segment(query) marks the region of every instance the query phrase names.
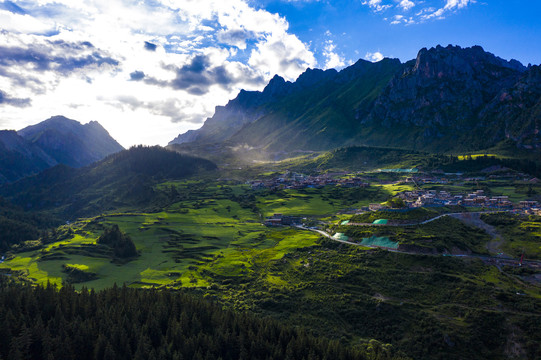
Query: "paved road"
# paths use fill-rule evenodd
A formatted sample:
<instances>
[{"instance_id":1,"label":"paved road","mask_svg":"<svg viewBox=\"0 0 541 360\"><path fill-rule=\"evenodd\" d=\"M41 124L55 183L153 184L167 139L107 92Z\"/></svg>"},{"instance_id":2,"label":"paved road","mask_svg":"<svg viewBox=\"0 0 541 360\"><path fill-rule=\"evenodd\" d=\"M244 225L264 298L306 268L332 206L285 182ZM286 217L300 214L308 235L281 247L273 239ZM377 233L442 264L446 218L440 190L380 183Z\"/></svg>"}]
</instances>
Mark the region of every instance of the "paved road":
<instances>
[{"instance_id":1,"label":"paved road","mask_svg":"<svg viewBox=\"0 0 541 360\"><path fill-rule=\"evenodd\" d=\"M518 261L518 259L506 256L496 256L486 255L466 254L427 254L415 252L411 252L394 249L385 248L387 251L404 254L415 255L442 256L458 257L473 258L478 258L482 260L487 260ZM294 226L298 228L304 230L316 232L334 241L351 245L358 246L362 245L359 243L336 239L326 232L318 229L312 229L304 227L297 225ZM541 265L541 261L535 260L524 260L523 263L526 264L537 264ZM367 246L374 248L381 248L376 246Z\"/></svg>"},{"instance_id":2,"label":"paved road","mask_svg":"<svg viewBox=\"0 0 541 360\"><path fill-rule=\"evenodd\" d=\"M342 240L336 239L326 232L318 229L312 229L300 226L301 225L293 225L296 227L300 229L305 230L316 232L332 240L343 243L353 245L360 245L360 244L353 242Z\"/></svg>"}]
</instances>

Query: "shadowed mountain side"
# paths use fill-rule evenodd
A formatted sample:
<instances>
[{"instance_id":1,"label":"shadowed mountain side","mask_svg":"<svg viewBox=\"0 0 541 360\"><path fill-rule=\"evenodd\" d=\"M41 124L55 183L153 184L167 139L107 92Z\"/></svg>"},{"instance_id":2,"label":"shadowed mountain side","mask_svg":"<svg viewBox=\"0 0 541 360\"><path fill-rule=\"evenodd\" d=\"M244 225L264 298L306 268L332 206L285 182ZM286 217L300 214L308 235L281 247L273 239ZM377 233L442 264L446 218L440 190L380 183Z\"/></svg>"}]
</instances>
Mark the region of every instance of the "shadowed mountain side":
<instances>
[{"instance_id":1,"label":"shadowed mountain side","mask_svg":"<svg viewBox=\"0 0 541 360\"><path fill-rule=\"evenodd\" d=\"M17 133L27 140L38 146L58 162L73 167L81 167L102 159L106 156L123 150L123 147L115 140L108 133L98 122L92 121L84 125L74 120L69 119L62 116L55 116L36 125L26 127Z\"/></svg>"},{"instance_id":2,"label":"shadowed mountain side","mask_svg":"<svg viewBox=\"0 0 541 360\"><path fill-rule=\"evenodd\" d=\"M65 219L74 219L78 217L93 215L122 208L131 209L135 207L146 209L150 208L154 193L153 185L157 182L169 179L181 179L215 170L217 165L207 160L179 154L159 147L145 147L139 146L109 156L102 160L80 169L71 168L65 165L59 165L34 176L20 180L12 184L7 184L0 188L0 194L28 210L49 210Z\"/></svg>"},{"instance_id":3,"label":"shadowed mountain side","mask_svg":"<svg viewBox=\"0 0 541 360\"><path fill-rule=\"evenodd\" d=\"M76 121L60 116L55 116L36 125L27 127L17 132L5 130L0 131L0 184L17 180L40 172L58 164L63 164L73 167L81 167L102 159L106 156L123 150L122 146L118 144L98 122L92 121L87 124L83 125Z\"/></svg>"},{"instance_id":4,"label":"shadowed mountain side","mask_svg":"<svg viewBox=\"0 0 541 360\"><path fill-rule=\"evenodd\" d=\"M20 136L14 130L2 130L0 133L0 184L2 183L14 181L22 177L34 174L57 164L56 160L51 157L40 148Z\"/></svg>"},{"instance_id":5,"label":"shadowed mountain side","mask_svg":"<svg viewBox=\"0 0 541 360\"><path fill-rule=\"evenodd\" d=\"M234 143L245 144L271 151L313 150L325 150L354 143L354 135L359 132L359 123L355 118L356 112L368 113L377 95L401 66L398 59L386 59L376 63L372 63L362 60L339 73L331 80L316 83L300 93L290 95L275 103L273 107L262 117L244 127L229 140Z\"/></svg>"}]
</instances>

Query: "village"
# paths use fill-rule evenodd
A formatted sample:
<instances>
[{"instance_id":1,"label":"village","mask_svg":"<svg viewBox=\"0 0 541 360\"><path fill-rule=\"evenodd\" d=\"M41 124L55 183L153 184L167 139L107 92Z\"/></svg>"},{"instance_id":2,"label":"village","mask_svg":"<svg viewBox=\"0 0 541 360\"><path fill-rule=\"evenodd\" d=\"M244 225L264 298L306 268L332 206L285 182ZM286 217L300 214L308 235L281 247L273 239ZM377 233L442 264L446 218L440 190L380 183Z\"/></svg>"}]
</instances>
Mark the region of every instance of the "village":
<instances>
[{"instance_id":1,"label":"village","mask_svg":"<svg viewBox=\"0 0 541 360\"><path fill-rule=\"evenodd\" d=\"M370 184L365 180L359 177L345 178L340 178L348 173L343 172L337 173L327 173L315 176L306 175L294 172L287 171L283 174L270 180L252 180L247 182L251 187L253 189L292 189L315 188L321 188L328 185L335 185L347 187L368 187Z\"/></svg>"},{"instance_id":2,"label":"village","mask_svg":"<svg viewBox=\"0 0 541 360\"><path fill-rule=\"evenodd\" d=\"M398 181L379 180L373 176L362 177L349 175L345 172L335 173L327 173L314 176L287 171L284 173L269 180L252 180L247 182L253 190L264 189L274 190L286 189L321 188L327 186L337 186L351 188L367 188L376 181L378 185L397 184L412 184L415 190L400 192L394 196L402 201L402 206L394 207L384 203L372 203L367 206L357 209L351 209L347 212L353 214L369 211L406 211L417 208L454 206L468 208L477 208L488 211L510 211L526 215L536 215L541 216L541 207L538 201L524 200L513 203L507 195L491 195L480 189L469 192L458 193L445 190L422 189L421 185L429 184L452 185L462 185L466 182L472 183L482 181L500 179L526 182L530 184L536 184L539 180L520 173L509 174L504 172L498 175L493 174L486 177L465 177L460 173L446 174L437 171L429 174L417 173L417 171L407 171L408 175ZM283 216L282 214L276 214L266 218L263 224L270 226L299 224L302 217Z\"/></svg>"}]
</instances>

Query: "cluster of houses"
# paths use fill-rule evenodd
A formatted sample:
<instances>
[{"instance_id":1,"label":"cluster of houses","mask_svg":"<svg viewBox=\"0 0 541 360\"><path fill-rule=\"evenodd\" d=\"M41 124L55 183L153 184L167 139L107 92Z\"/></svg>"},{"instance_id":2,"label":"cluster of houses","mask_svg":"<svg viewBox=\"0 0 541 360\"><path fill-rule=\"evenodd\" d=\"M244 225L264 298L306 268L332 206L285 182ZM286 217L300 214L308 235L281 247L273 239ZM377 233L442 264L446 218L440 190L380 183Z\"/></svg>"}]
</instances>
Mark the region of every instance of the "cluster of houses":
<instances>
[{"instance_id":1,"label":"cluster of houses","mask_svg":"<svg viewBox=\"0 0 541 360\"><path fill-rule=\"evenodd\" d=\"M370 185L364 179L356 177L350 178L337 178L345 173L331 173L314 176L308 176L303 174L287 171L287 172L271 180L254 180L246 182L254 189L260 189L264 188L271 189L291 189L314 188L321 188L328 185L336 185L346 187L367 187Z\"/></svg>"},{"instance_id":2,"label":"cluster of houses","mask_svg":"<svg viewBox=\"0 0 541 360\"><path fill-rule=\"evenodd\" d=\"M276 213L271 216L272 217L267 217L264 222L264 225L269 226L291 225L301 224L302 222L302 217L286 216L280 213Z\"/></svg>"},{"instance_id":3,"label":"cluster of houses","mask_svg":"<svg viewBox=\"0 0 541 360\"><path fill-rule=\"evenodd\" d=\"M409 208L423 207L446 206L455 206L478 207L500 209L518 209L528 213L539 214L538 201L522 201L516 204L510 201L508 196L486 196L483 190L477 190L468 194L463 194L453 195L446 191L426 190L417 190L415 191L407 191L403 192L398 195L405 203Z\"/></svg>"},{"instance_id":4,"label":"cluster of houses","mask_svg":"<svg viewBox=\"0 0 541 360\"><path fill-rule=\"evenodd\" d=\"M503 170L507 168L499 167L491 167L481 171L486 174L475 176L463 177L464 174L459 172L455 173L445 173L440 170L434 171L430 173L420 173L417 175L412 176L405 179L406 183L414 183L419 185L424 184L456 184L468 182L474 182L490 180L522 181L529 184L536 184L540 182L540 180L523 173L513 171L505 172L496 170Z\"/></svg>"}]
</instances>

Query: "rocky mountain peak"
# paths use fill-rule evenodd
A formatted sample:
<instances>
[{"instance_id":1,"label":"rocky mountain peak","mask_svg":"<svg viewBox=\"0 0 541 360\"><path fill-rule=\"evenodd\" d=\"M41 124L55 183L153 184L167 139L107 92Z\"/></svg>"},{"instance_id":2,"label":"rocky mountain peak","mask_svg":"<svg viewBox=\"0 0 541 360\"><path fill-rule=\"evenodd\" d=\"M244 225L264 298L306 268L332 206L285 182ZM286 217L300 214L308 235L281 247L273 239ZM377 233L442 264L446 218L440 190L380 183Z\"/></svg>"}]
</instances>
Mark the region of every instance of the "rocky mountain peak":
<instances>
[{"instance_id":1,"label":"rocky mountain peak","mask_svg":"<svg viewBox=\"0 0 541 360\"><path fill-rule=\"evenodd\" d=\"M286 82L284 78L278 75L275 75L269 82L265 88L264 87L263 93L267 96L274 96L283 94L288 84L292 84L290 82Z\"/></svg>"},{"instance_id":2,"label":"rocky mountain peak","mask_svg":"<svg viewBox=\"0 0 541 360\"><path fill-rule=\"evenodd\" d=\"M475 46L468 48L462 48L459 46L448 45L446 48L439 45L434 48L424 48L419 51L413 68L406 70L406 73L413 74L427 79L434 78L452 78L458 76L471 76L477 73L485 71L495 76L501 76L503 71L508 70L520 72L524 72L527 68L523 66L520 62L513 60L507 61L487 52L480 46Z\"/></svg>"},{"instance_id":3,"label":"rocky mountain peak","mask_svg":"<svg viewBox=\"0 0 541 360\"><path fill-rule=\"evenodd\" d=\"M98 122L94 121L84 125L75 120L70 119L60 115L57 115L35 125L32 125L18 131L18 135L35 145L37 145L57 162L76 167L84 166L101 159L110 154L123 150L122 146L118 144Z\"/></svg>"},{"instance_id":4,"label":"rocky mountain peak","mask_svg":"<svg viewBox=\"0 0 541 360\"><path fill-rule=\"evenodd\" d=\"M301 89L310 87L323 82L328 81L335 77L338 72L334 69L323 70L319 69L313 69L309 68L300 75L297 79L294 84L297 88Z\"/></svg>"}]
</instances>

